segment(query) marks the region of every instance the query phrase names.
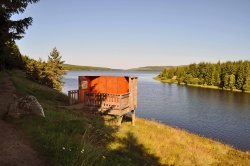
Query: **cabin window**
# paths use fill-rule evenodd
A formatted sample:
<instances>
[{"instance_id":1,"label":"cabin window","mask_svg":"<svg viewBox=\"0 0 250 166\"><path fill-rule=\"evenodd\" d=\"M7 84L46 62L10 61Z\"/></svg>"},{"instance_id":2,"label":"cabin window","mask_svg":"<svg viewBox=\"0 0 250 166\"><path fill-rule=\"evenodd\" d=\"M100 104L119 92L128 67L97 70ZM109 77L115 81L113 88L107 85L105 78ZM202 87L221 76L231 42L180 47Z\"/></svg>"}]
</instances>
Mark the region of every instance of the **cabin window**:
<instances>
[{"instance_id":1,"label":"cabin window","mask_svg":"<svg viewBox=\"0 0 250 166\"><path fill-rule=\"evenodd\" d=\"M81 81L80 89L87 89L88 87L88 81Z\"/></svg>"}]
</instances>

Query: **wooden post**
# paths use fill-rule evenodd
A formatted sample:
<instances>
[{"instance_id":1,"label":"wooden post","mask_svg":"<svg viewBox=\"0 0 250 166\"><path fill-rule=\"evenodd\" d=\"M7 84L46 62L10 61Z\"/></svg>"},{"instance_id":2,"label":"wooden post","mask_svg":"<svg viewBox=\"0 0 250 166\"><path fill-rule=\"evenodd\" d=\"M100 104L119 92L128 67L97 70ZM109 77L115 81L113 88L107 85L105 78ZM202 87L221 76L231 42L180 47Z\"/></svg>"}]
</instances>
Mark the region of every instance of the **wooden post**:
<instances>
[{"instance_id":1,"label":"wooden post","mask_svg":"<svg viewBox=\"0 0 250 166\"><path fill-rule=\"evenodd\" d=\"M122 107L121 109L122 103L122 95L119 95L119 101L120 99L119 104L119 111L121 111Z\"/></svg>"},{"instance_id":2,"label":"wooden post","mask_svg":"<svg viewBox=\"0 0 250 166\"><path fill-rule=\"evenodd\" d=\"M135 126L135 110L130 111L132 112L132 126Z\"/></svg>"},{"instance_id":3,"label":"wooden post","mask_svg":"<svg viewBox=\"0 0 250 166\"><path fill-rule=\"evenodd\" d=\"M88 106L87 105L87 92L85 92L84 95L84 107Z\"/></svg>"},{"instance_id":4,"label":"wooden post","mask_svg":"<svg viewBox=\"0 0 250 166\"><path fill-rule=\"evenodd\" d=\"M71 98L71 91L68 91L68 93L69 105L72 105Z\"/></svg>"},{"instance_id":5,"label":"wooden post","mask_svg":"<svg viewBox=\"0 0 250 166\"><path fill-rule=\"evenodd\" d=\"M123 115L121 116L119 116L117 123L118 126L121 126L122 121L123 117Z\"/></svg>"}]
</instances>

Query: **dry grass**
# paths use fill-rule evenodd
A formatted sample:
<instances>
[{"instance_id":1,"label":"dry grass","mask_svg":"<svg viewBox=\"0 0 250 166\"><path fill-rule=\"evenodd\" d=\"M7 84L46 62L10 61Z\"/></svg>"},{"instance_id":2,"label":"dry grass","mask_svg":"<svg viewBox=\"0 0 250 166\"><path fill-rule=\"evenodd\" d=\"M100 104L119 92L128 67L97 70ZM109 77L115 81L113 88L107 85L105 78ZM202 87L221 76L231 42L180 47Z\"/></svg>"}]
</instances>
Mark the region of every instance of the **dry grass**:
<instances>
[{"instance_id":1,"label":"dry grass","mask_svg":"<svg viewBox=\"0 0 250 166\"><path fill-rule=\"evenodd\" d=\"M156 122L138 118L135 126L133 127L126 122L123 125L115 135L118 140L126 137L127 133L131 133L137 139L138 143L144 146L148 153L159 157L159 162L163 165L167 164L168 165L248 165L250 162L250 157L249 153L239 151L216 141L193 134L189 133L185 131L167 126ZM112 148L119 146L123 146L115 142L110 144Z\"/></svg>"}]
</instances>

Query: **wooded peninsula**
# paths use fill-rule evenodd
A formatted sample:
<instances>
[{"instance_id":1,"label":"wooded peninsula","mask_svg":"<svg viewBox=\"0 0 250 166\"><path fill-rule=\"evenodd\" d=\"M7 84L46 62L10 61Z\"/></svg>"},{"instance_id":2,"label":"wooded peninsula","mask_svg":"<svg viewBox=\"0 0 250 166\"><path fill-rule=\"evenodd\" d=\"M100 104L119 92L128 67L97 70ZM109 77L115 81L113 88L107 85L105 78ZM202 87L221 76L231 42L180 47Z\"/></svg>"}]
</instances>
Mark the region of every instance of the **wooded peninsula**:
<instances>
[{"instance_id":1,"label":"wooded peninsula","mask_svg":"<svg viewBox=\"0 0 250 166\"><path fill-rule=\"evenodd\" d=\"M198 86L218 89L233 90L245 92L250 92L250 61L244 60L246 61L239 61L233 61L235 62L228 61L223 63L219 62L217 63L201 62L197 64L193 63L187 66L182 66L165 69L154 79L164 82L183 84L185 85Z\"/></svg>"}]
</instances>

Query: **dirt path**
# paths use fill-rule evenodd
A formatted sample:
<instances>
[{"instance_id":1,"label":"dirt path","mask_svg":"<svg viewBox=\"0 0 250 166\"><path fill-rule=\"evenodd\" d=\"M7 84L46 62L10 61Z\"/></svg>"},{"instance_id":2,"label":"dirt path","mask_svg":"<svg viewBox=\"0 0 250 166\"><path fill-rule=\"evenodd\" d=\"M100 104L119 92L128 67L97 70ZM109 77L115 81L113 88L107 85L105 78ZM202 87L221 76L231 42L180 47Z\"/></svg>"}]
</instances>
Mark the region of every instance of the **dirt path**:
<instances>
[{"instance_id":1,"label":"dirt path","mask_svg":"<svg viewBox=\"0 0 250 166\"><path fill-rule=\"evenodd\" d=\"M15 89L11 81L8 77L7 77L0 79L0 165L3 166L32 166L34 165L39 166L48 165L37 152L31 146L29 142L25 137L23 133L19 127L15 125L2 120L2 115L7 112L7 108L10 102L13 101L13 95L15 91Z\"/></svg>"}]
</instances>

